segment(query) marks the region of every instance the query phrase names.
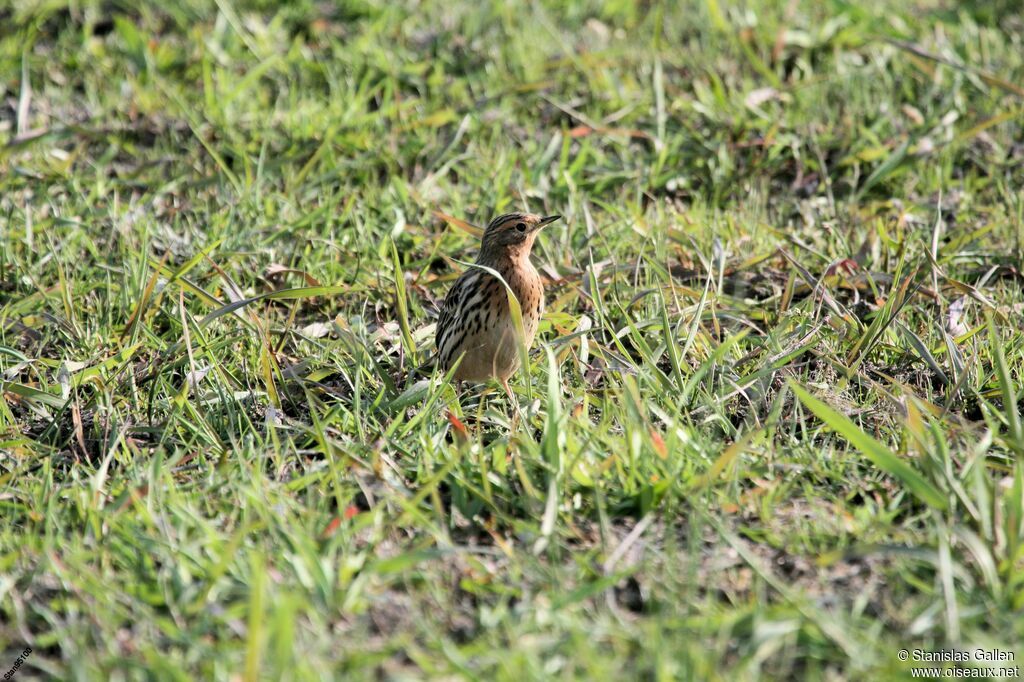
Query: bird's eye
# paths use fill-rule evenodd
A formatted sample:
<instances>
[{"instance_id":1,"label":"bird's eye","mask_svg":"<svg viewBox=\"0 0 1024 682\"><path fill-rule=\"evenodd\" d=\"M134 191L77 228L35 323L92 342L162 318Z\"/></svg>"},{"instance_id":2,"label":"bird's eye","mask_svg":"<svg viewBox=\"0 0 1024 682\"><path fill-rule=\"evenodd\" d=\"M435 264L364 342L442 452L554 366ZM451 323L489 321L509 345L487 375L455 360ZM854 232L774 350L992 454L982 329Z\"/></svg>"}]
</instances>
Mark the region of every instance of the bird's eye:
<instances>
[{"instance_id":1,"label":"bird's eye","mask_svg":"<svg viewBox=\"0 0 1024 682\"><path fill-rule=\"evenodd\" d=\"M521 222L520 222L515 225L515 229L519 232L525 232L526 228L525 224Z\"/></svg>"}]
</instances>

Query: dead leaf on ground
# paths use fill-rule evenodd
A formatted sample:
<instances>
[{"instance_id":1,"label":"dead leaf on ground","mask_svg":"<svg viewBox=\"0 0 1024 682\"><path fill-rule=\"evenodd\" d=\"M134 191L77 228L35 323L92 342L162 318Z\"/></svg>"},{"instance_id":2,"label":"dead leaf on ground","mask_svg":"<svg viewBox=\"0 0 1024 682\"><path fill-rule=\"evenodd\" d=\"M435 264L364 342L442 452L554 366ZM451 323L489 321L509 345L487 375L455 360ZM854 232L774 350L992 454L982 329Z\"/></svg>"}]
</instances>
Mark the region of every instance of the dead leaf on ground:
<instances>
[{"instance_id":1,"label":"dead leaf on ground","mask_svg":"<svg viewBox=\"0 0 1024 682\"><path fill-rule=\"evenodd\" d=\"M469 223L464 220L460 219L437 210L432 211L434 216L459 229L475 237L482 237L484 230Z\"/></svg>"}]
</instances>

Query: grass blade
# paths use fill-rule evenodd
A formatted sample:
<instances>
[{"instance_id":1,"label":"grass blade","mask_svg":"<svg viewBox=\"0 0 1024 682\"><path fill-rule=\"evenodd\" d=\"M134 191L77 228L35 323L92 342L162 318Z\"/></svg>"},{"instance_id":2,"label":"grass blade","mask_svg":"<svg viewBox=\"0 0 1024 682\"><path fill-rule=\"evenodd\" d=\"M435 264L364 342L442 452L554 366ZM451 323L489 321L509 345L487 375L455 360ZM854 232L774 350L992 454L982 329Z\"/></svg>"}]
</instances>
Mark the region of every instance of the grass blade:
<instances>
[{"instance_id":1,"label":"grass blade","mask_svg":"<svg viewBox=\"0 0 1024 682\"><path fill-rule=\"evenodd\" d=\"M812 395L796 382L790 381L789 386L805 406L832 430L844 437L879 468L899 480L920 500L935 509L944 510L949 505L943 493L926 480L914 469L881 443L863 431L851 420Z\"/></svg>"},{"instance_id":2,"label":"grass blade","mask_svg":"<svg viewBox=\"0 0 1024 682\"><path fill-rule=\"evenodd\" d=\"M987 321L989 342L992 353L992 361L998 380L1003 399L1003 410L1007 419L1009 435L1009 445L1019 454L1024 454L1024 433L1022 429L1021 418L1018 407L1016 390L993 318L990 313Z\"/></svg>"}]
</instances>

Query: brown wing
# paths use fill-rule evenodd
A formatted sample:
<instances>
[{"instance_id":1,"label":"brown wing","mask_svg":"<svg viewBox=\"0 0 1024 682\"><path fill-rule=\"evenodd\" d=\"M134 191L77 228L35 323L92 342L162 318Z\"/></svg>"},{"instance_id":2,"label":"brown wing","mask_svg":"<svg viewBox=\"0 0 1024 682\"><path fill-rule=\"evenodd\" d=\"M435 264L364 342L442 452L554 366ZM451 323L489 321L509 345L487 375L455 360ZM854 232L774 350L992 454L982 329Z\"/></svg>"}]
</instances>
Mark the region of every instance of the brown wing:
<instances>
[{"instance_id":1,"label":"brown wing","mask_svg":"<svg viewBox=\"0 0 1024 682\"><path fill-rule=\"evenodd\" d=\"M447 367L450 360L446 353L446 344L455 328L455 323L459 316L458 312L460 308L464 304L480 274L476 269L469 269L462 274L448 292L441 308L438 319L435 338L438 354L442 366Z\"/></svg>"}]
</instances>

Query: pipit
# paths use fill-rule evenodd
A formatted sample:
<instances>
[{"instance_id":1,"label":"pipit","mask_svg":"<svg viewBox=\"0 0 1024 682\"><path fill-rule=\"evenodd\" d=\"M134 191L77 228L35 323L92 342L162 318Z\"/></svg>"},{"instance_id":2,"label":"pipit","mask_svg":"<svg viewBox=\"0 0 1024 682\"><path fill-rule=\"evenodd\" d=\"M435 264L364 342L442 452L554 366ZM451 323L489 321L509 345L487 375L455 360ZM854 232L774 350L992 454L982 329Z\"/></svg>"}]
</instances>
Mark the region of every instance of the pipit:
<instances>
[{"instance_id":1,"label":"pipit","mask_svg":"<svg viewBox=\"0 0 1024 682\"><path fill-rule=\"evenodd\" d=\"M516 329L504 284L488 270L498 273L514 294L521 308L525 347L530 348L544 309L543 281L530 260L530 253L539 230L562 217L557 215L543 217L527 213L509 213L497 217L486 227L475 267L467 269L458 279L447 295L439 315L436 334L439 365L447 372L458 362L454 375L456 381L481 382L496 378L510 396L507 380L519 367L520 355Z\"/></svg>"}]
</instances>

